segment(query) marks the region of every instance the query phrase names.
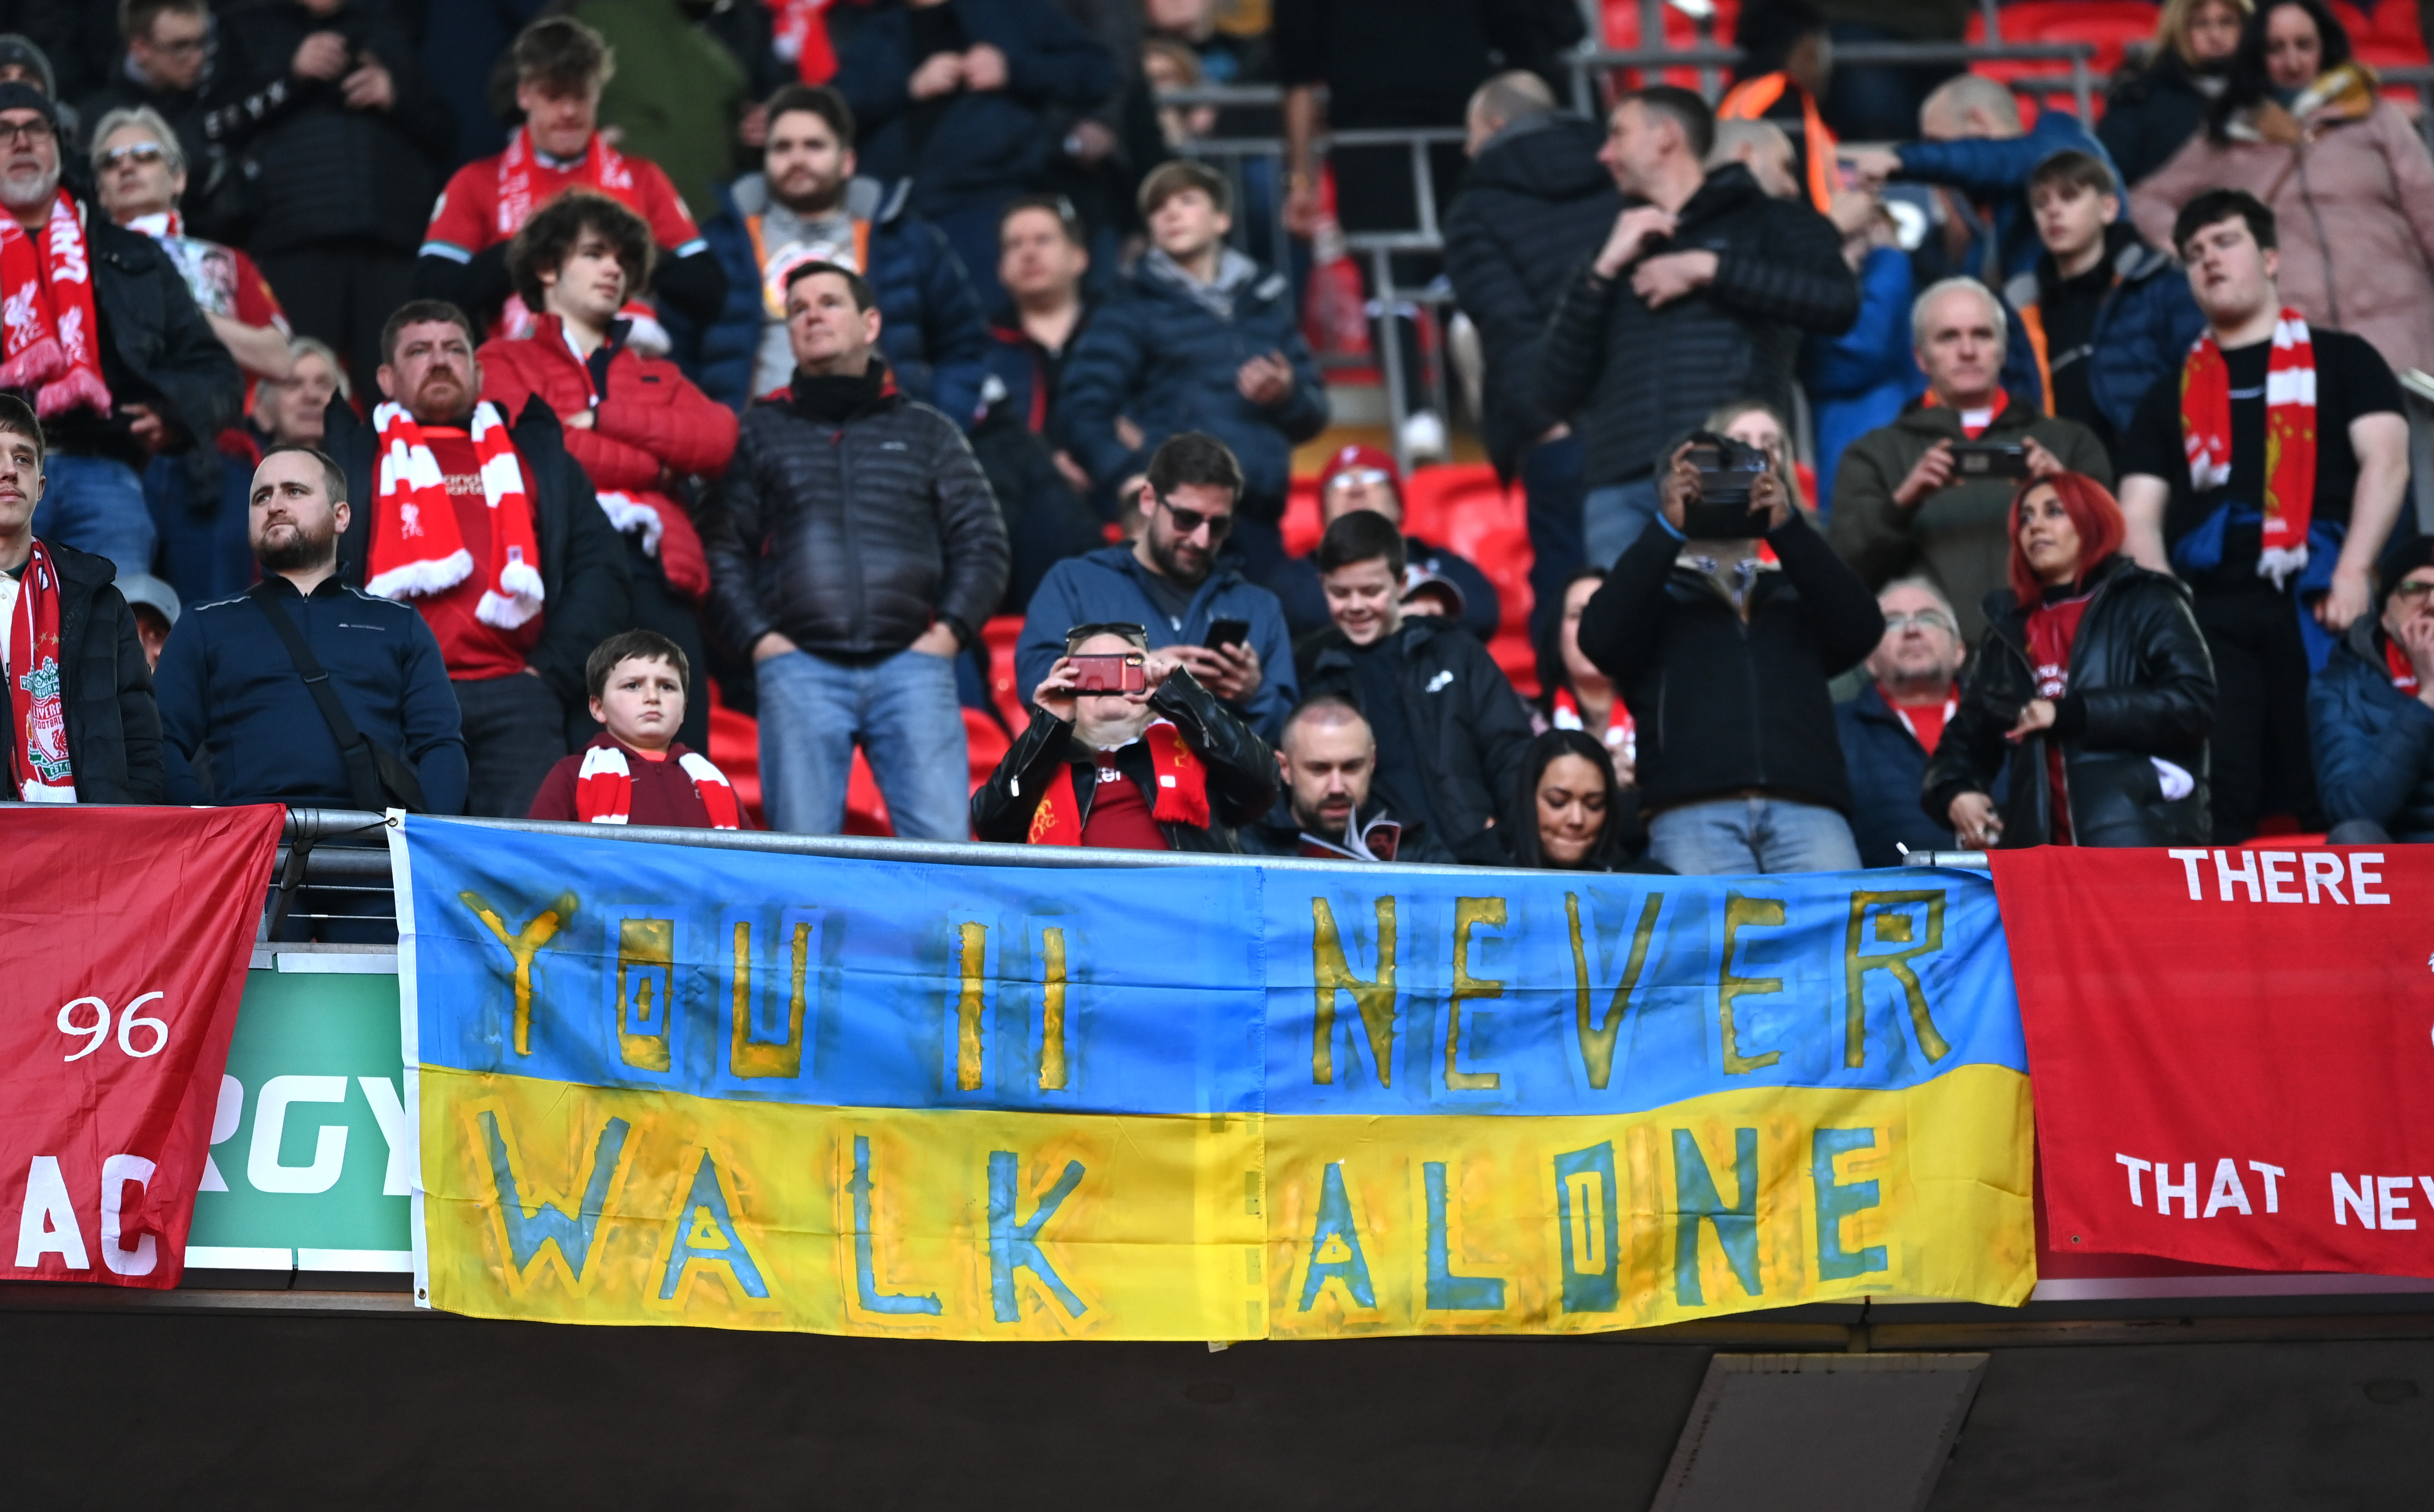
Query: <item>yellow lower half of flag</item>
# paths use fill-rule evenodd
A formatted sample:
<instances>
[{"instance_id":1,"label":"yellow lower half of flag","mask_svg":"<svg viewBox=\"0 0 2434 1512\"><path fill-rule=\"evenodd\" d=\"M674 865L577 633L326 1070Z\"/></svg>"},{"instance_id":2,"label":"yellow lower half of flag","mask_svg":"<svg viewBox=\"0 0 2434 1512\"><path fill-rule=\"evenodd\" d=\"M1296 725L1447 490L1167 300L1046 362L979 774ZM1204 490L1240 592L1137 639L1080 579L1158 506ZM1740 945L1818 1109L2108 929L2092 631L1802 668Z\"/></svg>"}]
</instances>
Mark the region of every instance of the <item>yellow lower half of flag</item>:
<instances>
[{"instance_id":1,"label":"yellow lower half of flag","mask_svg":"<svg viewBox=\"0 0 2434 1512\"><path fill-rule=\"evenodd\" d=\"M420 1072L426 1258L432 1304L471 1314L613 1324L679 1324L961 1339L1202 1339L1618 1330L1816 1300L1901 1294L2016 1305L2033 1285L2028 1080L2009 1069L1971 1065L1904 1091L1757 1088L1617 1116L1201 1117L828 1108L714 1100L425 1068Z\"/></svg>"}]
</instances>

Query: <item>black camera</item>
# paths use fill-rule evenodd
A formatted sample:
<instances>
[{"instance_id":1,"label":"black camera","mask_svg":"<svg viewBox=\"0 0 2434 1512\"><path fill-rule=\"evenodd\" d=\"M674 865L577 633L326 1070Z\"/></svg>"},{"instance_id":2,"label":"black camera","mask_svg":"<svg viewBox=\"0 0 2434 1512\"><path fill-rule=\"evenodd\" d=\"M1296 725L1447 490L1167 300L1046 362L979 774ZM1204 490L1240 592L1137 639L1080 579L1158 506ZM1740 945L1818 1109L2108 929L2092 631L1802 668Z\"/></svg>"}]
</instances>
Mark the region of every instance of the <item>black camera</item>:
<instances>
[{"instance_id":1,"label":"black camera","mask_svg":"<svg viewBox=\"0 0 2434 1512\"><path fill-rule=\"evenodd\" d=\"M1683 532L1690 540L1733 540L1761 537L1768 527L1769 510L1753 505L1755 482L1773 466L1766 451L1725 436L1702 431L1691 433L1688 459L1698 475L1697 498L1686 503Z\"/></svg>"}]
</instances>

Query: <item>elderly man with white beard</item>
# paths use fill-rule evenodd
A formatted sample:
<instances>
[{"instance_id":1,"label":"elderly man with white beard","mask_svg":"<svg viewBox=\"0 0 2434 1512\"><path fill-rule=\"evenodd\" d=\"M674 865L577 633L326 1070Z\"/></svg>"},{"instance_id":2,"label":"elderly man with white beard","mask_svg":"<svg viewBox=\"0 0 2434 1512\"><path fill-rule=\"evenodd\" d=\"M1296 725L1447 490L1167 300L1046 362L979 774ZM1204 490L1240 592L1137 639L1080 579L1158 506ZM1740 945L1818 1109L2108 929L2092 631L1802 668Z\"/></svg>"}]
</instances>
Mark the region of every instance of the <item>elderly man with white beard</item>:
<instances>
[{"instance_id":1,"label":"elderly man with white beard","mask_svg":"<svg viewBox=\"0 0 2434 1512\"><path fill-rule=\"evenodd\" d=\"M122 574L145 573L152 566L155 539L139 475L153 455L205 444L236 417L243 393L240 371L197 305L176 266L150 238L115 225L61 187L57 107L40 89L15 82L0 85L0 289L11 316L0 339L0 387L24 395L47 430L49 476L33 527L44 539L109 558Z\"/></svg>"}]
</instances>

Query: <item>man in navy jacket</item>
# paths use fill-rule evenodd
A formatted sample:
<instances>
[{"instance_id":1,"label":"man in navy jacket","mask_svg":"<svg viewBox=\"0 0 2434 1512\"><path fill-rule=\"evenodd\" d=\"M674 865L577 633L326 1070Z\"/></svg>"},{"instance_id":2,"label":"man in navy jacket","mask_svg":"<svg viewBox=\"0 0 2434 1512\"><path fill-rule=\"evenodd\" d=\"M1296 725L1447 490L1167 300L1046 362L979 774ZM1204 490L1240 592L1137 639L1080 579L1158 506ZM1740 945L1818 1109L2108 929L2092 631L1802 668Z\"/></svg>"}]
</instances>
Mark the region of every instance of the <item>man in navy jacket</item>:
<instances>
[{"instance_id":1,"label":"man in navy jacket","mask_svg":"<svg viewBox=\"0 0 2434 1512\"><path fill-rule=\"evenodd\" d=\"M1202 431L1224 442L1241 463L1244 487L1233 539L1250 575L1261 577L1283 558L1279 522L1287 500L1293 446L1318 436L1329 419L1325 386L1302 335L1288 281L1227 247L1232 195L1225 178L1202 163L1176 159L1145 179L1139 200L1156 246L1094 315L1065 368L1059 398L1067 445L1099 487L1119 487L1141 471L1163 441L1182 432Z\"/></svg>"},{"instance_id":2,"label":"man in navy jacket","mask_svg":"<svg viewBox=\"0 0 2434 1512\"><path fill-rule=\"evenodd\" d=\"M456 814L464 808L468 769L457 704L434 634L415 608L346 587L337 576L336 546L350 518L345 474L325 454L297 445L270 449L255 473L249 499L249 538L265 574L259 592L273 595L330 677L330 684L358 731L414 768L429 813ZM164 738L168 801L182 804L274 802L352 809L358 803L335 738L263 605L242 595L188 609L171 636L154 678Z\"/></svg>"},{"instance_id":3,"label":"man in navy jacket","mask_svg":"<svg viewBox=\"0 0 2434 1512\"><path fill-rule=\"evenodd\" d=\"M1298 696L1294 666L1282 609L1274 593L1249 581L1217 554L1236 527L1243 472L1224 444L1207 434L1188 433L1169 438L1148 464L1139 501L1147 521L1132 546L1112 546L1057 563L1034 592L1016 653L1017 686L1026 700L1063 654L1069 631L1080 624L1139 624L1146 632L1147 649L1175 658L1264 739L1274 741ZM1244 621L1248 630L1241 644L1216 650L1206 645L1212 625L1226 619Z\"/></svg>"},{"instance_id":4,"label":"man in navy jacket","mask_svg":"<svg viewBox=\"0 0 2434 1512\"><path fill-rule=\"evenodd\" d=\"M1887 584L1877 598L1886 623L1883 637L1863 666L1867 679L1857 698L1836 705L1836 721L1850 786L1852 833L1864 867L1903 866L1902 847L1915 852L1953 848L1952 827L1928 816L1922 805L1923 775L1946 721L1958 707L1958 678L1967 652L1950 602L1926 578L1905 578Z\"/></svg>"},{"instance_id":5,"label":"man in navy jacket","mask_svg":"<svg viewBox=\"0 0 2434 1512\"><path fill-rule=\"evenodd\" d=\"M2307 708L2321 798L2334 844L2423 843L2434 839L2434 538L2420 535L2393 543L2377 567L2383 601L2379 619L2358 618L2310 685Z\"/></svg>"}]
</instances>

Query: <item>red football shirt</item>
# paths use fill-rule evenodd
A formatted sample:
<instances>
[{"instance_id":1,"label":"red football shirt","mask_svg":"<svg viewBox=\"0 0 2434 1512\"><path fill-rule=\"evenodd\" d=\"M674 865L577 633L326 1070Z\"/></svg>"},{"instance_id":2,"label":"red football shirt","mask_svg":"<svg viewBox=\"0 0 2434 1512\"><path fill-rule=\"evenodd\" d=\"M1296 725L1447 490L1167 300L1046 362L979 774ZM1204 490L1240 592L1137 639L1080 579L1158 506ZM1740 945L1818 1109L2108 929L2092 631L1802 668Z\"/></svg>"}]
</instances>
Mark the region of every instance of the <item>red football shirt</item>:
<instances>
[{"instance_id":1,"label":"red football shirt","mask_svg":"<svg viewBox=\"0 0 2434 1512\"><path fill-rule=\"evenodd\" d=\"M623 173L604 176L601 182L592 185L583 168L600 146L596 137L582 159L559 165L535 153L529 169L532 190L530 204L537 209L569 187L592 187L629 207L649 225L655 243L674 256L689 255L705 244L692 215L664 172L647 160L620 154ZM522 226L504 224L500 205L500 154L466 164L452 177L435 207L421 252L464 261L496 244L509 240Z\"/></svg>"},{"instance_id":2,"label":"red football shirt","mask_svg":"<svg viewBox=\"0 0 2434 1512\"><path fill-rule=\"evenodd\" d=\"M1165 850L1172 849L1163 832L1159 829L1139 785L1116 765L1115 753L1103 751L1097 757L1097 784L1081 840L1083 848Z\"/></svg>"},{"instance_id":3,"label":"red football shirt","mask_svg":"<svg viewBox=\"0 0 2434 1512\"><path fill-rule=\"evenodd\" d=\"M490 679L523 672L528 653L540 637L544 615L537 615L513 631L479 621L475 611L492 576L489 510L481 486L478 456L469 434L464 430L427 426L421 429L441 472L464 544L473 558L473 570L463 581L443 593L419 596L411 600L434 632L452 679Z\"/></svg>"},{"instance_id":4,"label":"red football shirt","mask_svg":"<svg viewBox=\"0 0 2434 1512\"><path fill-rule=\"evenodd\" d=\"M2033 663L2037 697L2053 700L2067 694L2069 660L2077 630L2090 599L2086 596L2041 605L2029 614L2025 636ZM2071 844L2062 747L2058 740L2048 738L2047 763L2053 814L2052 843Z\"/></svg>"}]
</instances>

